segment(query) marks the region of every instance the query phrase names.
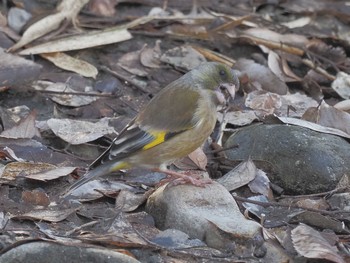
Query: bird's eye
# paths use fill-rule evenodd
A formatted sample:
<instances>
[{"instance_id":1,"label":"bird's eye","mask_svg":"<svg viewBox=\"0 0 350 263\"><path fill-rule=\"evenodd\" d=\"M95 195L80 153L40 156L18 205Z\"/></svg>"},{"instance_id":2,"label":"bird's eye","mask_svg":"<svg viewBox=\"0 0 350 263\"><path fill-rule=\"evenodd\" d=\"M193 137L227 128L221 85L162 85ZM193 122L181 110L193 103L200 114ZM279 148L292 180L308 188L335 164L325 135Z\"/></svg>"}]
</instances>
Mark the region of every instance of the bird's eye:
<instances>
[{"instance_id":1,"label":"bird's eye","mask_svg":"<svg viewBox=\"0 0 350 263\"><path fill-rule=\"evenodd\" d=\"M226 74L226 72L224 70L220 70L219 72L220 76L225 76Z\"/></svg>"}]
</instances>

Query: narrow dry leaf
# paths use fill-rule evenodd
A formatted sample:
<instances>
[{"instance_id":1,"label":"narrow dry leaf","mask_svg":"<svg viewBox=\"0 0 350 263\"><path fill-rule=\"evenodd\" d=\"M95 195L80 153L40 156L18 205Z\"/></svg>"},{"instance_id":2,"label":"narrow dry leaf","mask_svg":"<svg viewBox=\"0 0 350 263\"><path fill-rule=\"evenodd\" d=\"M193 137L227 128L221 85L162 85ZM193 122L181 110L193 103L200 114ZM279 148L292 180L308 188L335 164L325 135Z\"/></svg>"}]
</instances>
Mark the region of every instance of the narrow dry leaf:
<instances>
[{"instance_id":1,"label":"narrow dry leaf","mask_svg":"<svg viewBox=\"0 0 350 263\"><path fill-rule=\"evenodd\" d=\"M287 117L280 117L276 116L279 120L286 124L289 124L303 127L319 132L328 133L326 134L331 134L343 137L348 138L350 139L350 135L340 130L333 128L326 127L307 121L300 119L293 118Z\"/></svg>"},{"instance_id":2,"label":"narrow dry leaf","mask_svg":"<svg viewBox=\"0 0 350 263\"><path fill-rule=\"evenodd\" d=\"M317 108L309 108L302 117L307 120L313 121L318 124L326 127L333 128L340 130L350 135L350 114L346 112L337 109L327 104L326 102L322 101L321 105ZM304 117L307 116L307 118Z\"/></svg>"},{"instance_id":3,"label":"narrow dry leaf","mask_svg":"<svg viewBox=\"0 0 350 263\"><path fill-rule=\"evenodd\" d=\"M132 35L125 29L118 27L109 28L101 31L94 31L83 34L68 37L48 42L32 47L26 49L19 52L20 55L26 55L46 53L61 52L67 51L78 50L98 46L121 42L131 39Z\"/></svg>"},{"instance_id":4,"label":"narrow dry leaf","mask_svg":"<svg viewBox=\"0 0 350 263\"><path fill-rule=\"evenodd\" d=\"M77 208L72 208L64 209L55 207L55 208L46 209L42 210L34 210L30 212L21 215L17 215L12 217L13 218L21 220L24 219L36 221L46 221L50 222L55 223L65 220L66 218L77 210ZM56 209L58 210L53 210Z\"/></svg>"},{"instance_id":5,"label":"narrow dry leaf","mask_svg":"<svg viewBox=\"0 0 350 263\"><path fill-rule=\"evenodd\" d=\"M57 103L64 106L77 107L88 105L93 102L97 100L97 97L93 96L86 96L79 94L79 91L74 90L69 84L63 83L54 83L46 81L38 81L33 84L33 88L37 90L51 91L58 94L52 94L48 93L47 96ZM90 95L99 94L96 92L90 91L89 93ZM86 87L86 89L90 89L90 87ZM75 92L78 95L74 95Z\"/></svg>"},{"instance_id":6,"label":"narrow dry leaf","mask_svg":"<svg viewBox=\"0 0 350 263\"><path fill-rule=\"evenodd\" d=\"M44 53L40 55L54 64L58 67L69 71L75 72L85 77L90 77L95 79L98 73L98 71L96 67L89 63L80 59L75 58L64 53L59 52L57 53Z\"/></svg>"},{"instance_id":7,"label":"narrow dry leaf","mask_svg":"<svg viewBox=\"0 0 350 263\"><path fill-rule=\"evenodd\" d=\"M25 178L34 179L32 180L47 181L52 180L69 175L70 174L75 170L78 168L74 167L59 167L57 168L52 168L38 172L39 173L32 173L28 175L25 176Z\"/></svg>"},{"instance_id":8,"label":"narrow dry leaf","mask_svg":"<svg viewBox=\"0 0 350 263\"><path fill-rule=\"evenodd\" d=\"M295 34L280 34L276 32L270 30L266 28L251 28L249 29L244 31L245 36L246 35L251 36L263 39L269 41L279 43L282 47L282 43L286 43L297 46L304 47L309 41L306 36Z\"/></svg>"},{"instance_id":9,"label":"narrow dry leaf","mask_svg":"<svg viewBox=\"0 0 350 263\"><path fill-rule=\"evenodd\" d=\"M257 169L255 165L252 160L249 159L249 160L241 163L232 170L219 179L217 179L217 183L218 182L224 186L228 191L232 191L251 182L255 177L257 172Z\"/></svg>"},{"instance_id":10,"label":"narrow dry leaf","mask_svg":"<svg viewBox=\"0 0 350 263\"><path fill-rule=\"evenodd\" d=\"M59 137L65 141L73 145L81 144L95 140L107 134L115 134L116 132L113 127L109 126L109 120L106 118L101 119L96 123L85 121L66 119L52 119L47 120L47 123L50 128L55 134L55 135Z\"/></svg>"},{"instance_id":11,"label":"narrow dry leaf","mask_svg":"<svg viewBox=\"0 0 350 263\"><path fill-rule=\"evenodd\" d=\"M14 45L9 49L10 53L15 51L36 39L42 36L59 28L59 27L64 20L69 21L75 21L76 17L84 5L90 1L88 0L78 0L73 2L70 0L63 0L57 8L57 12L51 15L49 15L30 26L24 33L21 39Z\"/></svg>"},{"instance_id":12,"label":"narrow dry leaf","mask_svg":"<svg viewBox=\"0 0 350 263\"><path fill-rule=\"evenodd\" d=\"M298 28L303 27L311 23L312 19L311 17L307 16L305 17L301 17L291 21L280 23L283 25L287 27L292 29L294 28Z\"/></svg>"},{"instance_id":13,"label":"narrow dry leaf","mask_svg":"<svg viewBox=\"0 0 350 263\"><path fill-rule=\"evenodd\" d=\"M37 113L33 111L23 120L16 126L11 128L4 131L0 134L0 137L8 138L12 138L16 139L21 138L26 138L41 137L39 130L35 127L36 114Z\"/></svg>"},{"instance_id":14,"label":"narrow dry leaf","mask_svg":"<svg viewBox=\"0 0 350 263\"><path fill-rule=\"evenodd\" d=\"M292 235L291 235L294 247L298 253L305 257L310 258L326 259L338 263L345 263L342 257L338 254L338 250L336 246L331 246L322 236L319 232L308 226L303 224L301 224L291 231Z\"/></svg>"},{"instance_id":15,"label":"narrow dry leaf","mask_svg":"<svg viewBox=\"0 0 350 263\"><path fill-rule=\"evenodd\" d=\"M283 72L282 68L281 59L279 55L275 52L271 50L269 50L268 55L268 65L271 71L282 81L286 81L286 77Z\"/></svg>"}]
</instances>

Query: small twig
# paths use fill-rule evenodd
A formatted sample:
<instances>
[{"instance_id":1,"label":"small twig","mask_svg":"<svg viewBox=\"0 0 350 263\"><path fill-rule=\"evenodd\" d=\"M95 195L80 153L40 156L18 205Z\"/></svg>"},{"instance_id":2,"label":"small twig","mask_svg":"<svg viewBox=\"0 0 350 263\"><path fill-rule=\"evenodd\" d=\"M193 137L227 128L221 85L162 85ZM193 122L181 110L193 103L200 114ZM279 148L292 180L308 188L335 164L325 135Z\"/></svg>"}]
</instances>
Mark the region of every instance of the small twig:
<instances>
[{"instance_id":1,"label":"small twig","mask_svg":"<svg viewBox=\"0 0 350 263\"><path fill-rule=\"evenodd\" d=\"M327 71L320 67L316 65L311 60L307 59L302 59L302 62L306 65L314 70L318 73L322 75L328 79L332 81L333 81L337 78L336 77L328 73Z\"/></svg>"},{"instance_id":2,"label":"small twig","mask_svg":"<svg viewBox=\"0 0 350 263\"><path fill-rule=\"evenodd\" d=\"M309 208L297 205L282 204L277 202L265 202L253 200L246 198L235 196L233 196L236 201L251 203L259 205L263 207L271 207L269 206L281 207L292 208L301 209L313 212L329 215L333 215L336 213L350 213L350 211L339 210L335 211L320 210L320 209Z\"/></svg>"},{"instance_id":3,"label":"small twig","mask_svg":"<svg viewBox=\"0 0 350 263\"><path fill-rule=\"evenodd\" d=\"M305 195L298 195L294 196L282 195L278 198L302 198L317 197L328 196L333 195L333 194L347 189L349 187L341 187L334 189L330 191L320 193Z\"/></svg>"},{"instance_id":4,"label":"small twig","mask_svg":"<svg viewBox=\"0 0 350 263\"><path fill-rule=\"evenodd\" d=\"M38 92L43 93L51 94L64 95L75 95L84 96L101 97L118 97L117 95L109 94L95 93L77 92L68 92L45 90L37 90Z\"/></svg>"}]
</instances>

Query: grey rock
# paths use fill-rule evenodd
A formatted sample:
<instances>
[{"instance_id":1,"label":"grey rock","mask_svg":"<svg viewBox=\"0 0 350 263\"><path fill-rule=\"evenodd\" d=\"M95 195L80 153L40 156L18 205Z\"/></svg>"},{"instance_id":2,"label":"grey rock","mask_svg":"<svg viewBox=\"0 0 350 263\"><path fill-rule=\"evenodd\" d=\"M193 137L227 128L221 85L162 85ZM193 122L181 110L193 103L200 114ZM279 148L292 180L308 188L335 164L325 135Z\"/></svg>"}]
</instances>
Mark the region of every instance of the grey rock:
<instances>
[{"instance_id":1,"label":"grey rock","mask_svg":"<svg viewBox=\"0 0 350 263\"><path fill-rule=\"evenodd\" d=\"M125 263L137 263L139 261L124 254L116 252L111 250L92 247L69 246L48 242L31 242L19 246L12 249L0 256L0 263L18 263L22 262L31 263L48 263L46 262L55 263L76 263L80 262L91 263L99 262L104 263L112 263L116 262Z\"/></svg>"},{"instance_id":2,"label":"grey rock","mask_svg":"<svg viewBox=\"0 0 350 263\"><path fill-rule=\"evenodd\" d=\"M227 157L231 160L245 160L250 157L255 163L260 168L267 172L269 177L272 182L282 187L287 193L294 194L307 194L333 190L342 176L350 172L350 145L345 139L333 135L316 132L306 128L296 126L280 125L255 125L240 130L230 137L226 142L225 147L229 147L236 146L231 150L226 151Z\"/></svg>"},{"instance_id":3,"label":"grey rock","mask_svg":"<svg viewBox=\"0 0 350 263\"><path fill-rule=\"evenodd\" d=\"M250 247L244 251L252 251L257 246L261 246L261 242L254 242L260 238L260 225L254 221L246 219L241 213L235 201L230 193L219 183L214 182L204 187L197 187L190 185L181 185L168 187L164 186L157 189L149 198L146 207L147 212L154 217L157 227L163 230L171 228L180 230L186 233L192 238L197 238L203 241L209 246L218 249L228 249L237 248L237 244L244 244L245 247Z\"/></svg>"}]
</instances>

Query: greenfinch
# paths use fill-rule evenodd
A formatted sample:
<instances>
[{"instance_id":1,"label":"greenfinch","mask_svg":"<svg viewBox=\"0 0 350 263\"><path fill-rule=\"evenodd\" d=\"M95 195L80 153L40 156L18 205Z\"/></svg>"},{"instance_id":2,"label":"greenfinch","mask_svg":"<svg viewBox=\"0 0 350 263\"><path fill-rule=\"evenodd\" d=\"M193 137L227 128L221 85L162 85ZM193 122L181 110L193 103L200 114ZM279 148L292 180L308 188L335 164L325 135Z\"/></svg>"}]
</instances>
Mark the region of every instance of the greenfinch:
<instances>
[{"instance_id":1,"label":"greenfinch","mask_svg":"<svg viewBox=\"0 0 350 263\"><path fill-rule=\"evenodd\" d=\"M90 167L94 167L78 180L71 185L64 196L71 194L77 188L94 178L121 170L136 167L148 168L164 172L170 176L179 177L192 184L201 186L200 181L190 176L167 170L166 166L178 159L186 156L202 145L213 131L217 118L217 106L228 104L229 98L234 99L235 91L239 84L236 72L226 65L214 62L206 62L171 83L161 90L148 104L122 131L114 140L110 146Z\"/></svg>"}]
</instances>

